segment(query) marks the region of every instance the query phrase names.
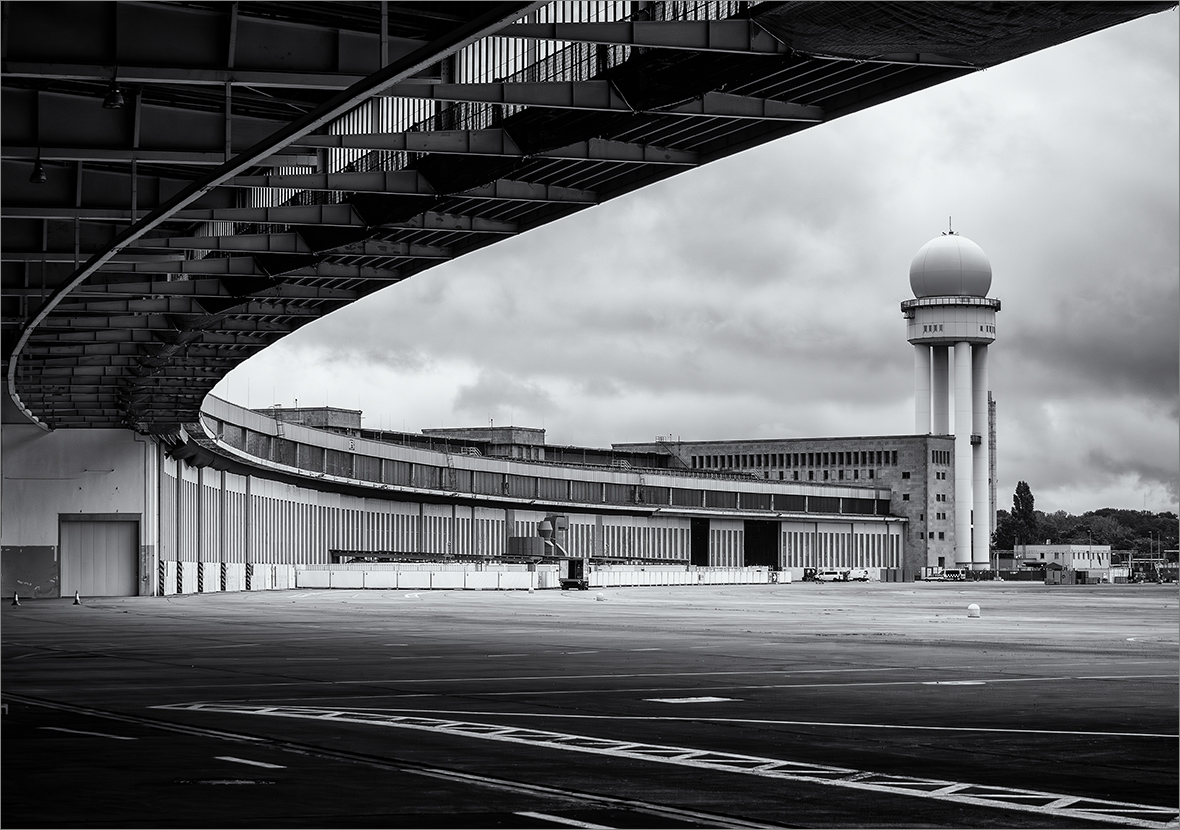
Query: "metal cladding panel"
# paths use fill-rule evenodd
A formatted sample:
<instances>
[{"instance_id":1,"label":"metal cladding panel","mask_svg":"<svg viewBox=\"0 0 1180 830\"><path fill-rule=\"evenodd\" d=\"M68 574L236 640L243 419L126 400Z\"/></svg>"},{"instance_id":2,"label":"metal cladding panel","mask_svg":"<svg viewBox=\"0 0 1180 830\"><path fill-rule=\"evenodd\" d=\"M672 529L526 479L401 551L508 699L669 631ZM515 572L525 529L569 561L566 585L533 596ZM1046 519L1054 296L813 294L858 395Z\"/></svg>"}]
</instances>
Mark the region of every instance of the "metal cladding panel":
<instances>
[{"instance_id":1,"label":"metal cladding panel","mask_svg":"<svg viewBox=\"0 0 1180 830\"><path fill-rule=\"evenodd\" d=\"M298 445L297 462L297 466L301 469L309 472L320 473L324 471L324 463L325 451L323 448L301 443Z\"/></svg>"},{"instance_id":2,"label":"metal cladding panel","mask_svg":"<svg viewBox=\"0 0 1180 830\"><path fill-rule=\"evenodd\" d=\"M382 483L407 486L411 484L413 474L413 463L389 459L383 459L382 464Z\"/></svg>"},{"instance_id":3,"label":"metal cladding panel","mask_svg":"<svg viewBox=\"0 0 1180 830\"><path fill-rule=\"evenodd\" d=\"M495 473L483 471L473 471L473 492L486 495L497 495L501 494L503 488L504 476L502 473Z\"/></svg>"},{"instance_id":4,"label":"metal cladding panel","mask_svg":"<svg viewBox=\"0 0 1180 830\"><path fill-rule=\"evenodd\" d=\"M840 497L816 496L807 496L808 502L808 512L815 513L840 513Z\"/></svg>"},{"instance_id":5,"label":"metal cladding panel","mask_svg":"<svg viewBox=\"0 0 1180 830\"><path fill-rule=\"evenodd\" d=\"M706 502L706 507L716 508L737 509L738 495L736 492L710 490L705 492Z\"/></svg>"},{"instance_id":6,"label":"metal cladding panel","mask_svg":"<svg viewBox=\"0 0 1180 830\"><path fill-rule=\"evenodd\" d=\"M538 479L538 486L537 497L543 499L566 500L568 495L569 484L567 480L542 477Z\"/></svg>"},{"instance_id":7,"label":"metal cladding panel","mask_svg":"<svg viewBox=\"0 0 1180 830\"><path fill-rule=\"evenodd\" d=\"M571 483L570 497L572 501L591 503L602 502L602 486L599 482L573 480Z\"/></svg>"},{"instance_id":8,"label":"metal cladding panel","mask_svg":"<svg viewBox=\"0 0 1180 830\"><path fill-rule=\"evenodd\" d=\"M794 512L805 512L807 505L807 498L805 495L785 494L775 494L774 499L774 509L778 510Z\"/></svg>"}]
</instances>

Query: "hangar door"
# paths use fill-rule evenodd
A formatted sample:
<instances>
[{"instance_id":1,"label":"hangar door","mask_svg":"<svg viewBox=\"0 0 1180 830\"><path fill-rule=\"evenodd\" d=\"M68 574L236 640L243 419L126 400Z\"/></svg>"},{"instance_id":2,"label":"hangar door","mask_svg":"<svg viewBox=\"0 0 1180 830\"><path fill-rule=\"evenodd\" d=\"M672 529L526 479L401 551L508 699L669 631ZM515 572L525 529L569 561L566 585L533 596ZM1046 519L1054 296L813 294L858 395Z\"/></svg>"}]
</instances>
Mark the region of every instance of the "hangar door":
<instances>
[{"instance_id":1,"label":"hangar door","mask_svg":"<svg viewBox=\"0 0 1180 830\"><path fill-rule=\"evenodd\" d=\"M61 521L61 597L70 597L77 591L83 596L137 596L139 530L137 521Z\"/></svg>"}]
</instances>

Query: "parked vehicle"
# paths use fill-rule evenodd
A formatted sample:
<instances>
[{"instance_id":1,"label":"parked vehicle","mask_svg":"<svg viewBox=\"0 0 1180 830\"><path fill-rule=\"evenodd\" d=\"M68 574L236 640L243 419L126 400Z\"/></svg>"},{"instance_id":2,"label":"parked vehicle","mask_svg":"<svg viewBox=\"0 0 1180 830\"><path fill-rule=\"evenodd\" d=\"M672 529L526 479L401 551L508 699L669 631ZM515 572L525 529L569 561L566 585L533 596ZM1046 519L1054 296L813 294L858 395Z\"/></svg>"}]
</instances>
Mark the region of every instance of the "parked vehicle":
<instances>
[{"instance_id":1,"label":"parked vehicle","mask_svg":"<svg viewBox=\"0 0 1180 830\"><path fill-rule=\"evenodd\" d=\"M576 589L581 590L589 590L589 585L584 560L578 559L561 560L559 576L559 582L562 590Z\"/></svg>"},{"instance_id":2,"label":"parked vehicle","mask_svg":"<svg viewBox=\"0 0 1180 830\"><path fill-rule=\"evenodd\" d=\"M853 568L848 571L846 578L849 581L856 581L867 582L870 578L868 569L860 568Z\"/></svg>"},{"instance_id":3,"label":"parked vehicle","mask_svg":"<svg viewBox=\"0 0 1180 830\"><path fill-rule=\"evenodd\" d=\"M826 569L828 570L819 570L816 577L817 581L826 582L847 581L848 577L848 570Z\"/></svg>"}]
</instances>

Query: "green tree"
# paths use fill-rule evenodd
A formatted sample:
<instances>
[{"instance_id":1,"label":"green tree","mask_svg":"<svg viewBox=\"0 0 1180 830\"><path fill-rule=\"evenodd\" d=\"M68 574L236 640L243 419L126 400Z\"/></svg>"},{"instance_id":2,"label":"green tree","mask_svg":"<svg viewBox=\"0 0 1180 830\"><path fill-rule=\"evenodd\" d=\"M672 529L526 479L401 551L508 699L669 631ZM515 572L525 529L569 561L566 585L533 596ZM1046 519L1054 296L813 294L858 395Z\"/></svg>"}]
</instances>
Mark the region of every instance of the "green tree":
<instances>
[{"instance_id":1,"label":"green tree","mask_svg":"<svg viewBox=\"0 0 1180 830\"><path fill-rule=\"evenodd\" d=\"M994 550L1012 551L1015 546L1015 524L1009 512L998 508L996 516L996 527L993 533L991 542Z\"/></svg>"},{"instance_id":2,"label":"green tree","mask_svg":"<svg viewBox=\"0 0 1180 830\"><path fill-rule=\"evenodd\" d=\"M1034 503L1034 497L1027 482L1022 480L1018 482L1013 499L1013 508L1011 512L1013 527L1014 545L1035 543L1037 539L1038 523Z\"/></svg>"}]
</instances>

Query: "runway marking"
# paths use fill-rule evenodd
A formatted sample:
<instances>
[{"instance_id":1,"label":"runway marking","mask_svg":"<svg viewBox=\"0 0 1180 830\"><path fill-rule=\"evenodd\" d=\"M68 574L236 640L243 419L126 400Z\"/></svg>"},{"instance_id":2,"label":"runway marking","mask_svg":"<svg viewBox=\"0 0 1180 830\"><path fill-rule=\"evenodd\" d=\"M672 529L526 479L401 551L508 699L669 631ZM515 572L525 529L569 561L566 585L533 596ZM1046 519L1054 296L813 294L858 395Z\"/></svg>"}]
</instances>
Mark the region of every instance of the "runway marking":
<instances>
[{"instance_id":1,"label":"runway marking","mask_svg":"<svg viewBox=\"0 0 1180 830\"><path fill-rule=\"evenodd\" d=\"M1099 821L1137 827L1165 830L1180 818L1180 808L1112 801L1031 790L889 774L764 757L537 730L485 723L329 708L202 703L162 705L158 709L307 719L409 729L472 739L479 739L616 757L829 786L930 799L978 807L989 807L1047 815L1061 819Z\"/></svg>"},{"instance_id":2,"label":"runway marking","mask_svg":"<svg viewBox=\"0 0 1180 830\"><path fill-rule=\"evenodd\" d=\"M650 702L656 702L672 704L693 703L720 702L728 702L735 701L738 699L719 697L704 696L702 697L664 698L645 698L644 700Z\"/></svg>"},{"instance_id":3,"label":"runway marking","mask_svg":"<svg viewBox=\"0 0 1180 830\"><path fill-rule=\"evenodd\" d=\"M203 646L196 646L191 650L225 649L232 648L242 648L247 647L260 646L260 643L235 643L233 644L223 644Z\"/></svg>"},{"instance_id":4,"label":"runway marking","mask_svg":"<svg viewBox=\"0 0 1180 830\"><path fill-rule=\"evenodd\" d=\"M271 769L285 769L285 766L263 762L240 758L233 756L216 756L216 759L231 762L260 767Z\"/></svg>"},{"instance_id":5,"label":"runway marking","mask_svg":"<svg viewBox=\"0 0 1180 830\"><path fill-rule=\"evenodd\" d=\"M957 680L955 681L924 681L921 685L939 685L958 686L981 685L986 685L986 681L970 680Z\"/></svg>"},{"instance_id":6,"label":"runway marking","mask_svg":"<svg viewBox=\"0 0 1180 830\"><path fill-rule=\"evenodd\" d=\"M842 683L714 685L697 688L718 691L744 691L792 689L840 688L861 687L870 688L927 685L938 685L937 681L904 680L900 681L870 681ZM617 687L597 689L560 689L496 691L481 692L485 696L514 696L607 694L673 692L680 691L674 687L654 687L631 689ZM993 678L976 682L972 685L1073 681L1093 678L1067 676L1059 677ZM1132 679L1161 678L1176 679L1175 674L1159 675L1118 676L1107 679ZM479 678L482 683L491 680L507 681L514 679L509 677ZM428 679L415 680L399 680L398 683L430 683ZM385 683L390 681L357 681L357 685L376 683ZM619 679L635 678L635 675L615 675ZM470 678L467 682L475 682L478 678ZM570 679L558 677L553 679Z\"/></svg>"},{"instance_id":7,"label":"runway marking","mask_svg":"<svg viewBox=\"0 0 1180 830\"><path fill-rule=\"evenodd\" d=\"M1175 740L1180 738L1180 733L1149 733L988 727L888 724L718 717L638 716L547 713L493 712L468 710L404 708L374 710L380 712L394 712L415 714L456 715L482 717L536 718L621 721L654 721L785 726L812 726L857 729L905 730L1021 734L1035 734L1092 737L1125 737ZM397 695L396 698L427 697L431 695L418 694L414 695ZM710 698L714 700L735 700L731 698Z\"/></svg>"},{"instance_id":8,"label":"runway marking","mask_svg":"<svg viewBox=\"0 0 1180 830\"><path fill-rule=\"evenodd\" d=\"M611 830L610 826L596 824L563 817L536 812L516 812L515 815L547 821L553 822L557 824L587 829L588 830Z\"/></svg>"},{"instance_id":9,"label":"runway marking","mask_svg":"<svg viewBox=\"0 0 1180 830\"><path fill-rule=\"evenodd\" d=\"M77 730L67 728L48 726L37 727L44 730L107 738L130 741L137 740L135 737L123 736L89 731Z\"/></svg>"}]
</instances>

